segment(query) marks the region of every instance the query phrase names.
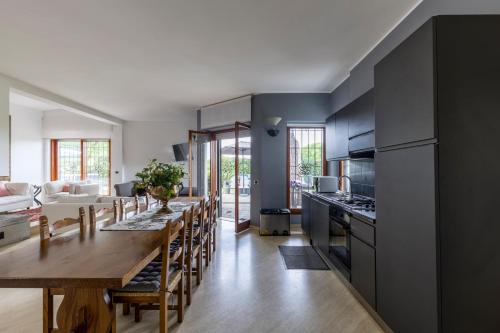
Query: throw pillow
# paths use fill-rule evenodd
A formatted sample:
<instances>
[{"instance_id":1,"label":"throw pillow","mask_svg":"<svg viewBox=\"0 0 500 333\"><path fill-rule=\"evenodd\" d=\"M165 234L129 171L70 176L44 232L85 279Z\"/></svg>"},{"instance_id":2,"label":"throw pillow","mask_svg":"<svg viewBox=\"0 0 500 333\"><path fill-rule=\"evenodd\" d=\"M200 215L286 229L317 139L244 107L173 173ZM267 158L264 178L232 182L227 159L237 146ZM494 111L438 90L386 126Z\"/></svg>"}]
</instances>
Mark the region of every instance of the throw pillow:
<instances>
[{"instance_id":1,"label":"throw pillow","mask_svg":"<svg viewBox=\"0 0 500 333\"><path fill-rule=\"evenodd\" d=\"M63 192L69 192L70 188L70 185L68 184L67 184L63 185L62 193Z\"/></svg>"},{"instance_id":2,"label":"throw pillow","mask_svg":"<svg viewBox=\"0 0 500 333\"><path fill-rule=\"evenodd\" d=\"M11 194L6 187L4 183L0 183L0 197L8 196L12 195Z\"/></svg>"}]
</instances>

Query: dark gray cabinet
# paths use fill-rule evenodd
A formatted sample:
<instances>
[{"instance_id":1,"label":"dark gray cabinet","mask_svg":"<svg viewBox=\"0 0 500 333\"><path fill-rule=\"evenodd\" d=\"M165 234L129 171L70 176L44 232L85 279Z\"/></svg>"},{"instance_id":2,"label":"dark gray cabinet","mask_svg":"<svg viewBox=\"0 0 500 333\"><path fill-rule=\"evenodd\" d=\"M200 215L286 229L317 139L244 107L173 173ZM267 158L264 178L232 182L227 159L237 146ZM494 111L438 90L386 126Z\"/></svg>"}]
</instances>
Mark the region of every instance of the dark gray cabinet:
<instances>
[{"instance_id":1,"label":"dark gray cabinet","mask_svg":"<svg viewBox=\"0 0 500 333\"><path fill-rule=\"evenodd\" d=\"M329 204L317 199L318 198L312 198L311 203L311 219L312 241L313 246L319 248L323 254L328 255L329 237Z\"/></svg>"},{"instance_id":2,"label":"dark gray cabinet","mask_svg":"<svg viewBox=\"0 0 500 333\"><path fill-rule=\"evenodd\" d=\"M334 114L332 115L326 119L325 124L325 152L326 158L327 160L331 160L335 158L334 150L335 130L335 116Z\"/></svg>"},{"instance_id":3,"label":"dark gray cabinet","mask_svg":"<svg viewBox=\"0 0 500 333\"><path fill-rule=\"evenodd\" d=\"M333 142L331 154L332 159L344 159L349 157L349 151L348 147L349 137L348 129L349 123L349 106L335 113L335 123L333 135Z\"/></svg>"},{"instance_id":4,"label":"dark gray cabinet","mask_svg":"<svg viewBox=\"0 0 500 333\"><path fill-rule=\"evenodd\" d=\"M376 128L375 139L377 148L381 148L435 138L434 87L435 74L434 69L434 26L432 21L428 21L412 35L375 66L375 103L377 112L375 116Z\"/></svg>"},{"instance_id":5,"label":"dark gray cabinet","mask_svg":"<svg viewBox=\"0 0 500 333\"><path fill-rule=\"evenodd\" d=\"M339 160L348 158L352 152L358 152L362 151L373 150L375 146L374 137L375 122L374 109L374 93L372 89L335 114L326 119L326 156L327 160Z\"/></svg>"},{"instance_id":6,"label":"dark gray cabinet","mask_svg":"<svg viewBox=\"0 0 500 333\"><path fill-rule=\"evenodd\" d=\"M301 226L304 234L305 234L308 239L310 239L311 235L311 220L310 222L311 216L311 197L309 193L303 193L302 196L301 222Z\"/></svg>"},{"instance_id":7,"label":"dark gray cabinet","mask_svg":"<svg viewBox=\"0 0 500 333\"><path fill-rule=\"evenodd\" d=\"M435 145L427 145L406 149L393 150L375 154L376 177L375 185L377 209L376 243L377 253L377 311L395 332L438 332L437 264L436 239L435 191L436 187L434 174L435 152Z\"/></svg>"},{"instance_id":8,"label":"dark gray cabinet","mask_svg":"<svg viewBox=\"0 0 500 333\"><path fill-rule=\"evenodd\" d=\"M376 282L375 250L374 248L351 234L351 284L367 302L374 309L376 309Z\"/></svg>"},{"instance_id":9,"label":"dark gray cabinet","mask_svg":"<svg viewBox=\"0 0 500 333\"><path fill-rule=\"evenodd\" d=\"M349 138L355 137L359 135L374 131L375 127L375 118L374 107L374 92L372 88L371 90L361 96L351 103L350 108L349 120L348 133Z\"/></svg>"},{"instance_id":10,"label":"dark gray cabinet","mask_svg":"<svg viewBox=\"0 0 500 333\"><path fill-rule=\"evenodd\" d=\"M496 42L500 33L500 15L440 16L433 18L386 57L375 67L376 143L378 149L375 157L377 217L376 248L377 312L395 332L500 332L500 318L496 309L500 309L500 249L499 244L500 226L495 208L500 206L500 178L495 176L500 162L500 155L496 153L500 139L500 61L500 45Z\"/></svg>"}]
</instances>

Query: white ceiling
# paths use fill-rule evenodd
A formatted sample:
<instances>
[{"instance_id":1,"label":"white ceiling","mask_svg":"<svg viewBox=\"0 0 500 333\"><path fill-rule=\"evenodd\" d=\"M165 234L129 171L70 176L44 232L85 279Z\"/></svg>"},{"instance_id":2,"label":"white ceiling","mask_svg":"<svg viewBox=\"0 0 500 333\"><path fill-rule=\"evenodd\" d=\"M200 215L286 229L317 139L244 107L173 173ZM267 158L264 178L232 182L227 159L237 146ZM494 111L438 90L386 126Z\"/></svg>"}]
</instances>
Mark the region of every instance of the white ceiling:
<instances>
[{"instance_id":1,"label":"white ceiling","mask_svg":"<svg viewBox=\"0 0 500 333\"><path fill-rule=\"evenodd\" d=\"M167 118L169 113L195 109L201 106L249 93L274 92L329 92L345 78L349 70L420 0L160 0L91 0L79 1L57 0L2 0L0 4L0 72L28 82L86 105L126 120L150 120Z\"/></svg>"}]
</instances>

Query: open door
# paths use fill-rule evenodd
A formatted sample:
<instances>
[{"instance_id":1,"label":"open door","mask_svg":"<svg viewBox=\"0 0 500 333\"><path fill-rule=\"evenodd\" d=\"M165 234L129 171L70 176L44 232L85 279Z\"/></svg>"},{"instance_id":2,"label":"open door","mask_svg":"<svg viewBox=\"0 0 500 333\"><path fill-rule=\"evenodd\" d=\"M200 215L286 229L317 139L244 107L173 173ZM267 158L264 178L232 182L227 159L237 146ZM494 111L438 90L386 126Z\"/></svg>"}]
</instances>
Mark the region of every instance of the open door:
<instances>
[{"instance_id":1,"label":"open door","mask_svg":"<svg viewBox=\"0 0 500 333\"><path fill-rule=\"evenodd\" d=\"M189 197L198 196L198 197L207 196L214 191L214 185L217 181L216 162L214 151L214 146L216 149L216 143L212 140L213 136L211 132L190 130L188 134L189 153L188 166L189 171L188 180L188 189ZM196 179L197 186L193 188L194 179ZM197 169L199 168L203 168L203 172Z\"/></svg>"},{"instance_id":2,"label":"open door","mask_svg":"<svg viewBox=\"0 0 500 333\"><path fill-rule=\"evenodd\" d=\"M251 159L251 144L250 125L238 122L236 122L235 125L235 205L235 232L239 233L246 230L250 227L250 201L251 195L250 191Z\"/></svg>"}]
</instances>

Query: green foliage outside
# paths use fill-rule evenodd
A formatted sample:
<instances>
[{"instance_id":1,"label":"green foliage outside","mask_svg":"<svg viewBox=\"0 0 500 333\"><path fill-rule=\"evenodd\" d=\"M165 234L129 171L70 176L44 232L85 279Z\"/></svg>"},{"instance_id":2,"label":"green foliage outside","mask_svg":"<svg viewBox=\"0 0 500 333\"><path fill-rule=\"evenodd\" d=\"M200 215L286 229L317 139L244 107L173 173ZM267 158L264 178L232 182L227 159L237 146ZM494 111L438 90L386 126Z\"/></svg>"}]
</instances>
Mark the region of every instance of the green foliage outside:
<instances>
[{"instance_id":1,"label":"green foliage outside","mask_svg":"<svg viewBox=\"0 0 500 333\"><path fill-rule=\"evenodd\" d=\"M230 183L231 179L235 176L235 158L230 156L224 156L224 154L221 158L221 176L223 184ZM240 175L250 175L250 170L251 160L247 158L240 158L239 169Z\"/></svg>"},{"instance_id":2,"label":"green foliage outside","mask_svg":"<svg viewBox=\"0 0 500 333\"><path fill-rule=\"evenodd\" d=\"M318 176L322 174L323 154L322 143L314 143L306 146L301 149L301 163L298 165L300 174L303 176Z\"/></svg>"}]
</instances>

